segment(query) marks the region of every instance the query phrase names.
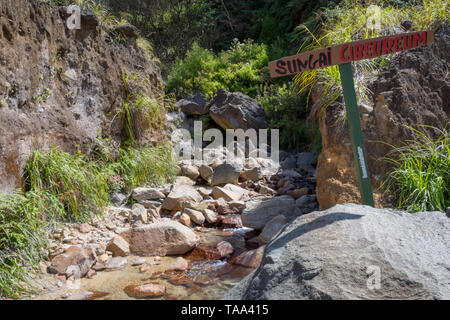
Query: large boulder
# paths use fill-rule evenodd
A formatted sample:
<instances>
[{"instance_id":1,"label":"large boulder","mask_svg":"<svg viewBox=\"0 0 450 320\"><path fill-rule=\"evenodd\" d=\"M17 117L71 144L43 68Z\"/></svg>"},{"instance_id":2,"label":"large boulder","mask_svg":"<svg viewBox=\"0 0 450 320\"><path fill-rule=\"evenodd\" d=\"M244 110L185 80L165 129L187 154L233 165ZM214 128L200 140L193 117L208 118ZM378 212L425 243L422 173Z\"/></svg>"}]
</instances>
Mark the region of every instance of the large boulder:
<instances>
[{"instance_id":1,"label":"large boulder","mask_svg":"<svg viewBox=\"0 0 450 320\"><path fill-rule=\"evenodd\" d=\"M167 219L163 219L152 224L128 230L120 235L130 243L130 252L138 255L149 256L181 255L187 252L196 246L199 241L199 237L189 228L178 222Z\"/></svg>"},{"instance_id":2,"label":"large boulder","mask_svg":"<svg viewBox=\"0 0 450 320\"><path fill-rule=\"evenodd\" d=\"M287 195L267 199L261 198L256 198L246 203L246 207L241 215L242 221L244 226L256 229L262 229L270 220L279 215L282 215L288 219L290 219L301 215L301 212L296 205L295 199Z\"/></svg>"},{"instance_id":3,"label":"large boulder","mask_svg":"<svg viewBox=\"0 0 450 320\"><path fill-rule=\"evenodd\" d=\"M172 191L168 195L162 205L162 208L168 210L181 210L184 204L188 202L200 202L203 198L197 191L196 189L189 184L183 183L179 183L174 185Z\"/></svg>"},{"instance_id":4,"label":"large boulder","mask_svg":"<svg viewBox=\"0 0 450 320\"><path fill-rule=\"evenodd\" d=\"M139 202L145 200L160 200L165 198L165 196L159 189L153 188L142 187L138 187L133 190L132 194L132 198L137 201Z\"/></svg>"},{"instance_id":5,"label":"large boulder","mask_svg":"<svg viewBox=\"0 0 450 320\"><path fill-rule=\"evenodd\" d=\"M226 162L219 165L214 169L212 177L211 185L215 186L218 185L231 183L232 184L237 184L241 171L241 170L238 165L232 162Z\"/></svg>"},{"instance_id":6,"label":"large boulder","mask_svg":"<svg viewBox=\"0 0 450 320\"><path fill-rule=\"evenodd\" d=\"M391 164L386 161L379 161L393 149L389 146L401 146L405 141L413 140L414 132L406 126L428 125L443 129L450 121L450 77L448 77L448 66L450 62L450 25L445 25L435 33L435 40L432 45L398 53L373 81L369 88L372 93L370 105L359 105L362 130L366 148L369 171L371 175L376 207L391 207L393 203L390 193L378 188L383 182ZM322 141L322 151L318 159L317 170L317 198L321 209L327 209L338 203L353 203L361 201L350 136L347 122L341 123L344 108L342 103L337 102L328 108L321 109L318 115ZM438 133L430 128L421 126L419 129L434 137Z\"/></svg>"},{"instance_id":7,"label":"large boulder","mask_svg":"<svg viewBox=\"0 0 450 320\"><path fill-rule=\"evenodd\" d=\"M48 270L50 273L63 275L69 276L74 275L76 278L85 276L89 270L93 265L95 263L96 257L95 251L91 248L82 248L74 246L70 246L70 247L66 249L64 253L58 255L53 258L49 267Z\"/></svg>"},{"instance_id":8,"label":"large boulder","mask_svg":"<svg viewBox=\"0 0 450 320\"><path fill-rule=\"evenodd\" d=\"M227 294L223 299L395 299L450 299L449 271L450 267L450 220L441 212L424 212L412 214L400 211L377 209L371 207L352 204L335 206L325 211L319 211L299 217L293 221L274 239L267 246L260 267L242 281Z\"/></svg>"},{"instance_id":9,"label":"large boulder","mask_svg":"<svg viewBox=\"0 0 450 320\"><path fill-rule=\"evenodd\" d=\"M209 110L206 104L206 100L203 94L196 94L188 98L179 100L175 104L175 108L180 110L184 113L188 115L202 115L207 114Z\"/></svg>"},{"instance_id":10,"label":"large boulder","mask_svg":"<svg viewBox=\"0 0 450 320\"><path fill-rule=\"evenodd\" d=\"M216 95L211 102L210 109L210 115L217 124L224 129L241 129L246 130L251 128L256 129L260 129L267 128L267 125L263 106L259 105L255 100L239 92L231 92L221 89L217 91Z\"/></svg>"}]
</instances>

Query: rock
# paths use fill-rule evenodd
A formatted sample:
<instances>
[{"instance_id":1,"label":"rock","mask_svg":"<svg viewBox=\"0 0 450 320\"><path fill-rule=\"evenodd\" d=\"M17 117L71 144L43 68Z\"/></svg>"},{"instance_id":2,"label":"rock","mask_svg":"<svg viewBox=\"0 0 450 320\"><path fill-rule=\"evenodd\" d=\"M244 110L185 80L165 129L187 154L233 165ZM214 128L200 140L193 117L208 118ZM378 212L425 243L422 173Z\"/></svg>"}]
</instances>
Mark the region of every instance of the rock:
<instances>
[{"instance_id":1,"label":"rock","mask_svg":"<svg viewBox=\"0 0 450 320\"><path fill-rule=\"evenodd\" d=\"M127 263L127 259L123 257L112 257L105 263L106 271L113 271L122 269L126 267Z\"/></svg>"},{"instance_id":2,"label":"rock","mask_svg":"<svg viewBox=\"0 0 450 320\"><path fill-rule=\"evenodd\" d=\"M449 218L450 216L450 207L447 207L446 212L446 214Z\"/></svg>"},{"instance_id":3,"label":"rock","mask_svg":"<svg viewBox=\"0 0 450 320\"><path fill-rule=\"evenodd\" d=\"M130 251L129 245L127 241L126 241L121 237L119 236L115 236L108 244L106 248L107 251L111 251L113 254L113 256L120 256L124 257L128 255L129 255Z\"/></svg>"},{"instance_id":4,"label":"rock","mask_svg":"<svg viewBox=\"0 0 450 320\"><path fill-rule=\"evenodd\" d=\"M191 185L183 183L175 184L172 190L167 197L163 203L161 208L168 210L180 210L183 208L183 204L190 201L195 202L200 202L203 198Z\"/></svg>"},{"instance_id":5,"label":"rock","mask_svg":"<svg viewBox=\"0 0 450 320\"><path fill-rule=\"evenodd\" d=\"M211 178L213 174L213 170L210 166L203 164L199 167L199 171L201 176L205 181L210 182Z\"/></svg>"},{"instance_id":6,"label":"rock","mask_svg":"<svg viewBox=\"0 0 450 320\"><path fill-rule=\"evenodd\" d=\"M262 246L257 249L252 250L244 252L237 256L232 258L230 261L230 263L241 266L251 268L258 268L261 263L263 257L265 246Z\"/></svg>"},{"instance_id":7,"label":"rock","mask_svg":"<svg viewBox=\"0 0 450 320\"><path fill-rule=\"evenodd\" d=\"M223 241L214 246L198 246L189 254L188 258L192 260L220 260L228 257L232 254L234 250L232 245L229 242Z\"/></svg>"},{"instance_id":8,"label":"rock","mask_svg":"<svg viewBox=\"0 0 450 320\"><path fill-rule=\"evenodd\" d=\"M278 215L273 218L268 222L267 222L258 238L258 239L261 244L265 244L270 242L287 223L289 221L282 215Z\"/></svg>"},{"instance_id":9,"label":"rock","mask_svg":"<svg viewBox=\"0 0 450 320\"><path fill-rule=\"evenodd\" d=\"M303 206L308 205L308 204L316 201L316 196L314 195L304 195L302 196L296 200L296 206L299 207Z\"/></svg>"},{"instance_id":10,"label":"rock","mask_svg":"<svg viewBox=\"0 0 450 320\"><path fill-rule=\"evenodd\" d=\"M133 190L132 194L132 198L137 201L139 202L145 200L161 200L165 198L165 195L159 190L154 188L138 187Z\"/></svg>"},{"instance_id":11,"label":"rock","mask_svg":"<svg viewBox=\"0 0 450 320\"><path fill-rule=\"evenodd\" d=\"M450 288L448 284L450 263L450 220L440 212L429 212L411 213L352 204L338 205L324 211L318 211L296 218L274 239L267 246L261 265L252 275L245 279L225 295L224 299L262 299L266 300L287 299L364 299L368 300L399 299L450 299Z\"/></svg>"},{"instance_id":12,"label":"rock","mask_svg":"<svg viewBox=\"0 0 450 320\"><path fill-rule=\"evenodd\" d=\"M127 195L120 192L113 192L111 195L110 200L111 198L111 203L115 206L120 206L126 203L128 199L128 197Z\"/></svg>"},{"instance_id":13,"label":"rock","mask_svg":"<svg viewBox=\"0 0 450 320\"><path fill-rule=\"evenodd\" d=\"M260 199L256 199L246 202L246 208L242 214L242 221L244 226L256 229L262 229L266 223L276 216L281 214L290 219L301 215L301 211L297 207L294 199L290 196L285 195L262 201Z\"/></svg>"},{"instance_id":14,"label":"rock","mask_svg":"<svg viewBox=\"0 0 450 320\"><path fill-rule=\"evenodd\" d=\"M80 248L75 246L71 246L65 250L64 253L58 255L53 258L49 267L47 268L50 273L65 275L67 273L69 266L77 266L79 273L79 277L84 277L95 262L96 256L95 251L91 248Z\"/></svg>"},{"instance_id":15,"label":"rock","mask_svg":"<svg viewBox=\"0 0 450 320\"><path fill-rule=\"evenodd\" d=\"M219 187L216 186L212 191L211 196L215 199L222 198L227 201L238 200L242 197L242 194L237 193L227 189Z\"/></svg>"},{"instance_id":16,"label":"rock","mask_svg":"<svg viewBox=\"0 0 450 320\"><path fill-rule=\"evenodd\" d=\"M195 166L191 165L182 165L181 168L182 175L188 177L193 180L196 180L200 175L199 169Z\"/></svg>"},{"instance_id":17,"label":"rock","mask_svg":"<svg viewBox=\"0 0 450 320\"><path fill-rule=\"evenodd\" d=\"M94 277L96 275L96 271L94 269L90 269L86 275L86 278L90 279Z\"/></svg>"},{"instance_id":18,"label":"rock","mask_svg":"<svg viewBox=\"0 0 450 320\"><path fill-rule=\"evenodd\" d=\"M79 227L79 231L82 233L89 233L91 230L91 226L89 224L85 223L81 224Z\"/></svg>"},{"instance_id":19,"label":"rock","mask_svg":"<svg viewBox=\"0 0 450 320\"><path fill-rule=\"evenodd\" d=\"M192 186L195 185L195 181L187 177L183 176L178 176L173 183L173 187L181 185L188 185ZM181 171L180 172L181 174ZM173 188L172 189L173 191Z\"/></svg>"},{"instance_id":20,"label":"rock","mask_svg":"<svg viewBox=\"0 0 450 320\"><path fill-rule=\"evenodd\" d=\"M142 265L146 263L146 259L144 258L138 258L138 259L133 261L132 264L132 266L138 266Z\"/></svg>"},{"instance_id":21,"label":"rock","mask_svg":"<svg viewBox=\"0 0 450 320\"><path fill-rule=\"evenodd\" d=\"M142 223L146 224L148 221L147 209L142 205L137 203L138 204L133 204L132 209L132 211L130 213L130 220L131 224Z\"/></svg>"},{"instance_id":22,"label":"rock","mask_svg":"<svg viewBox=\"0 0 450 320\"><path fill-rule=\"evenodd\" d=\"M241 129L246 130L251 128L256 129L262 129L267 128L267 125L263 106L259 105L255 100L239 92L232 93L222 89L217 91L215 96L211 102L210 109L210 116L218 125L224 129Z\"/></svg>"},{"instance_id":23,"label":"rock","mask_svg":"<svg viewBox=\"0 0 450 320\"><path fill-rule=\"evenodd\" d=\"M260 185L259 193L264 194L272 195L276 193L272 188L262 185L261 187Z\"/></svg>"},{"instance_id":24,"label":"rock","mask_svg":"<svg viewBox=\"0 0 450 320\"><path fill-rule=\"evenodd\" d=\"M189 98L183 99L180 100L175 103L175 108L180 110L184 113L188 115L203 115L208 113L209 111L208 107L207 107L205 98L203 94L198 93Z\"/></svg>"},{"instance_id":25,"label":"rock","mask_svg":"<svg viewBox=\"0 0 450 320\"><path fill-rule=\"evenodd\" d=\"M126 294L132 297L139 298L150 298L164 296L166 292L166 287L163 285L155 283L147 283L149 284L139 285L137 286L133 285L127 286L124 290Z\"/></svg>"},{"instance_id":26,"label":"rock","mask_svg":"<svg viewBox=\"0 0 450 320\"><path fill-rule=\"evenodd\" d=\"M178 223L179 222L188 227L192 226L191 225L191 220L188 214L184 213L182 213L178 219Z\"/></svg>"},{"instance_id":27,"label":"rock","mask_svg":"<svg viewBox=\"0 0 450 320\"><path fill-rule=\"evenodd\" d=\"M131 25L123 24L125 25L121 25L113 26L111 29L111 30L119 33L127 37L133 38L135 39L139 37L139 31L135 26Z\"/></svg>"},{"instance_id":28,"label":"rock","mask_svg":"<svg viewBox=\"0 0 450 320\"><path fill-rule=\"evenodd\" d=\"M199 241L199 237L189 228L178 222L165 219L161 220L149 225L137 228L132 228L121 235L126 239L129 239L130 247L131 252L138 255L148 256L157 255L161 256L170 255L180 255L186 253L197 245Z\"/></svg>"},{"instance_id":29,"label":"rock","mask_svg":"<svg viewBox=\"0 0 450 320\"><path fill-rule=\"evenodd\" d=\"M201 225L204 223L205 219L205 218L202 212L188 208L185 208L183 212L188 215L193 222L199 225Z\"/></svg>"},{"instance_id":30,"label":"rock","mask_svg":"<svg viewBox=\"0 0 450 320\"><path fill-rule=\"evenodd\" d=\"M84 8L82 8L80 12L81 20L82 24L85 26L95 27L99 25L100 22L97 16L92 10Z\"/></svg>"},{"instance_id":31,"label":"rock","mask_svg":"<svg viewBox=\"0 0 450 320\"><path fill-rule=\"evenodd\" d=\"M218 218L218 214L215 212L209 209L204 209L203 212L203 214L207 222L211 224L215 224L216 223Z\"/></svg>"},{"instance_id":32,"label":"rock","mask_svg":"<svg viewBox=\"0 0 450 320\"><path fill-rule=\"evenodd\" d=\"M257 181L261 180L263 177L262 169L260 167L256 167L248 170L244 170L241 174L241 176L244 180L248 180L256 182Z\"/></svg>"},{"instance_id":33,"label":"rock","mask_svg":"<svg viewBox=\"0 0 450 320\"><path fill-rule=\"evenodd\" d=\"M67 300L87 300L93 296L94 294L93 292L87 291L80 291L71 295L64 299Z\"/></svg>"},{"instance_id":34,"label":"rock","mask_svg":"<svg viewBox=\"0 0 450 320\"><path fill-rule=\"evenodd\" d=\"M303 168L301 169L308 168L315 163L316 157L313 153L307 152L302 152L297 154L297 163L296 161L297 168Z\"/></svg>"},{"instance_id":35,"label":"rock","mask_svg":"<svg viewBox=\"0 0 450 320\"><path fill-rule=\"evenodd\" d=\"M297 199L303 196L308 194L309 192L309 188L305 187L304 187L300 189L291 190L286 192L286 193L295 199Z\"/></svg>"},{"instance_id":36,"label":"rock","mask_svg":"<svg viewBox=\"0 0 450 320\"><path fill-rule=\"evenodd\" d=\"M284 170L288 170L295 169L296 167L296 158L291 155L280 163L281 168Z\"/></svg>"},{"instance_id":37,"label":"rock","mask_svg":"<svg viewBox=\"0 0 450 320\"><path fill-rule=\"evenodd\" d=\"M224 163L219 165L214 169L212 178L211 183L211 185L216 186L218 185L231 183L232 184L237 184L240 175L241 169L235 164L231 162L226 162Z\"/></svg>"},{"instance_id":38,"label":"rock","mask_svg":"<svg viewBox=\"0 0 450 320\"><path fill-rule=\"evenodd\" d=\"M202 187L198 188L197 190L203 197L203 198L207 197L211 195L212 191L211 189L207 189Z\"/></svg>"},{"instance_id":39,"label":"rock","mask_svg":"<svg viewBox=\"0 0 450 320\"><path fill-rule=\"evenodd\" d=\"M169 265L166 271L184 271L189 269L189 264L187 260L182 257L178 257Z\"/></svg>"},{"instance_id":40,"label":"rock","mask_svg":"<svg viewBox=\"0 0 450 320\"><path fill-rule=\"evenodd\" d=\"M231 215L224 216L220 216L218 219L219 228L220 227L225 229L232 228L230 229L242 228L243 225L242 224L241 216L239 215L235 215L231 214Z\"/></svg>"}]
</instances>

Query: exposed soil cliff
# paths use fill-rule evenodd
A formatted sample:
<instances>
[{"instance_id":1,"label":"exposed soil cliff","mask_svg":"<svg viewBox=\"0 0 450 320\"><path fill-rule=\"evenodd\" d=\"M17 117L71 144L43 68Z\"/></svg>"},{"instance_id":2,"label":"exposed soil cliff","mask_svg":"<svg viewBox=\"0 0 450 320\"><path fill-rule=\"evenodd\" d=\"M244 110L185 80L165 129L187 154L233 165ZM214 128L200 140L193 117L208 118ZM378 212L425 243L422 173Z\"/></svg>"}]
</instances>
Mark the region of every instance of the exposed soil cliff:
<instances>
[{"instance_id":1,"label":"exposed soil cliff","mask_svg":"<svg viewBox=\"0 0 450 320\"><path fill-rule=\"evenodd\" d=\"M123 130L120 110L124 101L124 87L123 74L141 74L146 80L146 84L138 89L150 97L156 97L163 86L159 68L153 61L149 61L143 50L137 44L135 38L113 32L108 28L100 25L96 16L86 11L82 12L80 30L69 30L66 25L67 14L65 7L58 7L32 0L1 0L0 6L0 191L9 191L21 186L21 176L27 156L34 150L47 148L58 145L65 151L74 152L79 148L86 151L98 135L113 136L118 142ZM158 141L164 134L158 130L141 126L138 137L141 142Z\"/></svg>"},{"instance_id":2,"label":"exposed soil cliff","mask_svg":"<svg viewBox=\"0 0 450 320\"><path fill-rule=\"evenodd\" d=\"M360 106L360 112L361 122L375 196L376 206L392 205L389 195L376 190L383 180L388 168L386 162L381 160L391 148L388 144L399 146L408 139L412 139L412 132L404 126L428 125L443 128L450 123L450 80L448 67L450 59L450 27L447 25L440 28L435 34L435 42L430 46L400 53L384 68L369 87L373 95L373 104L369 106ZM320 113L319 118L323 150L318 160L317 196L322 210L329 208L338 203L360 202L358 184L347 123L343 125L339 118L342 114L343 106L339 101Z\"/></svg>"}]
</instances>

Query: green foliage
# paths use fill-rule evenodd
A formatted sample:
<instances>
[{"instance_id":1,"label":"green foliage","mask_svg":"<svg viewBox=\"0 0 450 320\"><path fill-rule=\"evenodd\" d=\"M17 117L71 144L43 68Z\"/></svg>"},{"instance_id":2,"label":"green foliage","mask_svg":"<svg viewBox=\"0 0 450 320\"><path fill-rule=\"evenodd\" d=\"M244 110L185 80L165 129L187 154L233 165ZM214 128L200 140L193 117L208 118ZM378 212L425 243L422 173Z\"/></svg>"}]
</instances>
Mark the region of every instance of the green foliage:
<instances>
[{"instance_id":1,"label":"green foliage","mask_svg":"<svg viewBox=\"0 0 450 320\"><path fill-rule=\"evenodd\" d=\"M306 116L306 111L304 107L305 103L305 97L297 94L294 88L284 84L280 86L273 85L263 87L256 99L260 104L264 106L266 115L268 119L270 128L275 128L280 129L280 148L286 150L298 151L309 150L316 153L320 152L321 144L321 140L320 133L316 125L313 121L309 122L305 120Z\"/></svg>"},{"instance_id":2,"label":"green foliage","mask_svg":"<svg viewBox=\"0 0 450 320\"><path fill-rule=\"evenodd\" d=\"M0 193L0 296L5 296L17 298L22 294L29 290L26 283L29 279L30 273L36 268L38 263L41 258L45 257L46 240L48 237L47 233L52 230L56 217L65 217L65 212L63 207L59 201L50 193L43 191L35 191L29 192L25 195L18 191L13 194L4 194Z\"/></svg>"},{"instance_id":3,"label":"green foliage","mask_svg":"<svg viewBox=\"0 0 450 320\"><path fill-rule=\"evenodd\" d=\"M216 54L195 44L192 49L187 54L185 59L177 61L169 75L168 82L168 91L176 93L179 96L192 94L197 91L203 92L207 97L211 97L217 89L222 88L232 91L240 91L250 96L255 97L259 85L267 80L268 75L267 68L268 59L265 46L249 40L242 43L236 40L232 44L230 49Z\"/></svg>"},{"instance_id":4,"label":"green foliage","mask_svg":"<svg viewBox=\"0 0 450 320\"><path fill-rule=\"evenodd\" d=\"M53 148L50 152L43 153L39 151L34 152L27 163L25 171L25 178L27 190L45 190L50 193L62 203L67 212L66 220L85 220L91 217L93 213L100 213L109 200L107 177L101 172L96 162L87 162L81 154L73 155Z\"/></svg>"},{"instance_id":5,"label":"green foliage","mask_svg":"<svg viewBox=\"0 0 450 320\"><path fill-rule=\"evenodd\" d=\"M413 1L412 3L397 1L396 5L383 1L376 2L380 7L380 29L367 27L368 20L371 16L371 11L358 1L348 0L342 2L338 7L325 9L321 15L322 21L317 30L315 31L302 24L297 27L300 36L308 35L298 52L303 52L332 45L339 44L355 40L364 39L398 33L403 31L400 27L402 21L409 20L414 23L411 31L433 29L449 16L447 0L431 0ZM338 66L322 69L318 69L308 72L299 73L294 79L300 93L307 92L317 88L318 97L316 101L320 101L321 106L326 107L336 100L342 94ZM368 97L367 80L373 77L379 67L386 64L393 55L353 62L355 83L358 98L361 103L367 102Z\"/></svg>"},{"instance_id":6,"label":"green foliage","mask_svg":"<svg viewBox=\"0 0 450 320\"><path fill-rule=\"evenodd\" d=\"M442 130L426 126L422 126L425 128L430 128L437 132L440 136L435 140L423 131L417 129L409 128L414 132L415 140L407 141L405 145L401 147L394 148L392 152L384 159L393 165L393 170L389 173L384 185L388 190L392 190L398 202L398 207L412 212L425 211L445 211L450 204L450 137L449 133L446 129Z\"/></svg>"}]
</instances>

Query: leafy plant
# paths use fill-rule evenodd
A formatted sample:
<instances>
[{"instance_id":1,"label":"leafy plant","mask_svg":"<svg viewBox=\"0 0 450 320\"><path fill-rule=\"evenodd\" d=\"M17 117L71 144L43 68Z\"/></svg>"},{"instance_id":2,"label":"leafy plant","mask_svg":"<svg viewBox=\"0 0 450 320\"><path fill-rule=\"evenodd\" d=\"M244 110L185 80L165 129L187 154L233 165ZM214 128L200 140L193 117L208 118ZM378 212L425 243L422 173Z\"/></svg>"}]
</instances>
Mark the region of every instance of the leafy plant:
<instances>
[{"instance_id":1,"label":"leafy plant","mask_svg":"<svg viewBox=\"0 0 450 320\"><path fill-rule=\"evenodd\" d=\"M168 79L168 91L173 92L178 96L190 95L197 91L203 92L207 97L211 97L220 87L232 91L240 91L250 96L255 97L257 93L258 86L263 83L268 81L268 72L267 67L268 59L265 45L257 44L250 39L242 43L236 40L232 44L229 50L223 51L216 55L212 51L202 48L198 45L194 44L193 48L188 52L185 59L177 61L170 73Z\"/></svg>"},{"instance_id":2,"label":"leafy plant","mask_svg":"<svg viewBox=\"0 0 450 320\"><path fill-rule=\"evenodd\" d=\"M434 210L445 211L450 204L450 137L449 132L445 129L441 130L437 128L426 126L421 126L424 128L430 128L439 134L438 139L433 139L424 130L420 130L408 127L414 134L414 140L407 141L405 145L401 147L393 147L393 150L384 159L394 166L383 185L388 190L392 190L398 202L398 207L412 212L423 211L432 211Z\"/></svg>"},{"instance_id":3,"label":"leafy plant","mask_svg":"<svg viewBox=\"0 0 450 320\"><path fill-rule=\"evenodd\" d=\"M295 87L283 84L279 85L262 86L256 99L264 107L270 128L275 128L280 130L280 147L283 149L297 151L310 150L314 152L319 152L321 147L321 138L316 123L305 120L307 113L304 107L305 103L305 97L297 94Z\"/></svg>"}]
</instances>

